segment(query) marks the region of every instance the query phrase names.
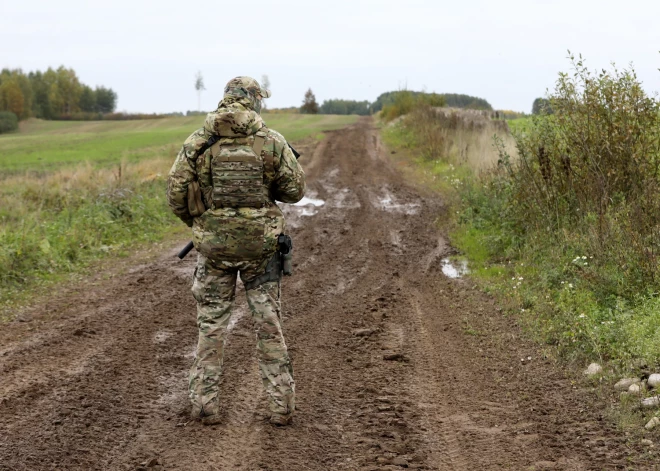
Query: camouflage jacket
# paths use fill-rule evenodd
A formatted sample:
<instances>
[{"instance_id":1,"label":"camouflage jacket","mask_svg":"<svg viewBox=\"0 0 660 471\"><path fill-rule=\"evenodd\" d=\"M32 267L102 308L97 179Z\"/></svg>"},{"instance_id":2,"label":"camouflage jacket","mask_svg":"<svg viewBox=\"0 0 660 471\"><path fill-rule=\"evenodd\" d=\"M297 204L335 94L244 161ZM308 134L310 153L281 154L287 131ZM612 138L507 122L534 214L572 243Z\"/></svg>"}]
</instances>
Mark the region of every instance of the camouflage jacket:
<instances>
[{"instance_id":1,"label":"camouflage jacket","mask_svg":"<svg viewBox=\"0 0 660 471\"><path fill-rule=\"evenodd\" d=\"M235 226L253 227L253 231L258 231L259 226L263 227L264 254L275 251L277 235L285 231L283 214L275 202L296 203L303 197L305 189L305 175L283 136L269 128L262 153L271 153L273 160L273 172L264 172L264 183L270 190L271 202L262 208L214 208L211 200L212 188L211 152L209 148L200 155L199 151L213 134L223 139L244 141L248 145L254 144L254 134L266 125L261 116L240 99L225 98L220 104L217 110L208 114L204 126L191 134L184 143L169 173L167 195L169 205L176 216L193 228L193 239L198 250L205 243L227 239L221 235L225 229ZM188 211L187 198L188 185L195 179L199 181L205 205L209 209L200 217L193 219ZM242 251L240 241L236 241L236 258L240 260Z\"/></svg>"}]
</instances>

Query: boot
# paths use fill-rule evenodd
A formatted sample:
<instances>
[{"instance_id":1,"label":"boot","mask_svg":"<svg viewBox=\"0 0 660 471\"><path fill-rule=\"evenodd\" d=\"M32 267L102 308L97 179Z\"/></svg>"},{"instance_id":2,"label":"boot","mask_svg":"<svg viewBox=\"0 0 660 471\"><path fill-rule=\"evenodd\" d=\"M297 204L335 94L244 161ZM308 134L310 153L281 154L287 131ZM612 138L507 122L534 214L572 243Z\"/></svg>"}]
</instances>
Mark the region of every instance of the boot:
<instances>
[{"instance_id":1,"label":"boot","mask_svg":"<svg viewBox=\"0 0 660 471\"><path fill-rule=\"evenodd\" d=\"M270 423L276 426L286 426L291 424L292 422L292 414L285 415L283 414L273 413L270 419Z\"/></svg>"}]
</instances>

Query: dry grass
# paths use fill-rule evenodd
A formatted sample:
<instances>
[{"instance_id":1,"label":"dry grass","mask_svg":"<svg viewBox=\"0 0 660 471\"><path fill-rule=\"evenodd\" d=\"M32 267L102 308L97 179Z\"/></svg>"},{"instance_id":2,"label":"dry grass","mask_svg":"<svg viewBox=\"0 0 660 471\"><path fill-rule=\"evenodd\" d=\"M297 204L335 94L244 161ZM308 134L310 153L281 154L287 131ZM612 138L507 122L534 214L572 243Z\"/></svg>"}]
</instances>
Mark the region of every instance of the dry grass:
<instances>
[{"instance_id":1,"label":"dry grass","mask_svg":"<svg viewBox=\"0 0 660 471\"><path fill-rule=\"evenodd\" d=\"M479 171L491 168L498 162L499 153L494 144L494 138L498 139L505 147L511 155L515 155L515 141L511 135L506 121L493 119L493 112L444 108L420 107L404 118L404 126L414 130L417 146L421 147L425 157L432 160L441 160L457 165L466 165L475 170Z\"/></svg>"}]
</instances>

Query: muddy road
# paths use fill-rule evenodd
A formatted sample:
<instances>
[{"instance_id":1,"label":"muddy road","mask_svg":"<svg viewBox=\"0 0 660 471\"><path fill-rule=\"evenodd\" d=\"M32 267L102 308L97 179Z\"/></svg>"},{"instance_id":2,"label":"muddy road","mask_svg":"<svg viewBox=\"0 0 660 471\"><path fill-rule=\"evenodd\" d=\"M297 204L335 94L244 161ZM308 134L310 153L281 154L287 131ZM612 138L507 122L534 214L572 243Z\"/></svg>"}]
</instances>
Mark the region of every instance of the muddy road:
<instances>
[{"instance_id":1,"label":"muddy road","mask_svg":"<svg viewBox=\"0 0 660 471\"><path fill-rule=\"evenodd\" d=\"M309 180L307 205L286 208L295 247L295 276L283 280L284 327L296 374L298 410L292 426L278 429L268 425L266 401L257 370L255 340L241 285L238 292L221 389L224 423L209 427L190 421L185 381L196 341L195 306L190 290L194 255L181 262L173 256L185 240L146 261L129 261L76 286L70 286L21 314L15 322L0 326L0 470L229 470L379 470L400 469L457 470L554 470L656 469L651 461L642 461L605 417L587 388L576 387L519 335L519 328L467 279L451 279L443 274L441 260L452 251L437 228L445 211L439 199L405 182L383 147L370 119L363 119L355 125L332 133L303 159Z\"/></svg>"}]
</instances>

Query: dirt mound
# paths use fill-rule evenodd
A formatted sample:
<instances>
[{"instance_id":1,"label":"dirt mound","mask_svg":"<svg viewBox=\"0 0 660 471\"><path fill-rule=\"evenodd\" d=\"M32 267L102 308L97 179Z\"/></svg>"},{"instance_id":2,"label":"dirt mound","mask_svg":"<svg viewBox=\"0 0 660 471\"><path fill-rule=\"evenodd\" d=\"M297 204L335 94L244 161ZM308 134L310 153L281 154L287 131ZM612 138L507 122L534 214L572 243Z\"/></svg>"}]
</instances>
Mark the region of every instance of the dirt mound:
<instances>
[{"instance_id":1,"label":"dirt mound","mask_svg":"<svg viewBox=\"0 0 660 471\"><path fill-rule=\"evenodd\" d=\"M341 470L436 469L440 470L555 469L568 470L653 469L653 462L635 461L625 443L594 405L589 391L575 390L564 376L519 337L517 325L500 314L491 299L475 290L468 280L447 278L442 272L442 257L450 250L433 223L444 214L441 202L406 184L386 157L370 120L364 119L354 126L332 133L305 162L310 180L308 198L300 205L287 208L295 249L295 276L284 281L284 326L296 373L298 410L293 427L273 428L266 422L266 402L257 370L254 335L243 296L239 295L230 337L222 387L224 423L209 428L189 421L185 382L196 340L195 305L189 291L194 257L179 263L174 257L175 247L158 259L72 289L67 295L57 295L0 330L0 470L96 470L150 469Z\"/></svg>"}]
</instances>

